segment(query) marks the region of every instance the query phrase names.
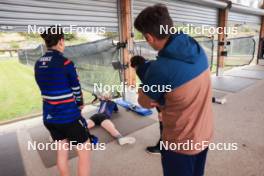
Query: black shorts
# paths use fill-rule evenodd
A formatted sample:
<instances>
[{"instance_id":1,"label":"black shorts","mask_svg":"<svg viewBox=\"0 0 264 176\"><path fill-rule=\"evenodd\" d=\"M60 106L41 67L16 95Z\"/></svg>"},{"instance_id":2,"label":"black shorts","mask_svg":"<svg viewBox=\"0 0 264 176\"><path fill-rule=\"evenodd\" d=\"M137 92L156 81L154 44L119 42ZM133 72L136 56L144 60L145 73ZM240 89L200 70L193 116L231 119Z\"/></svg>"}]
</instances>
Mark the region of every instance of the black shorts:
<instances>
[{"instance_id":1,"label":"black shorts","mask_svg":"<svg viewBox=\"0 0 264 176\"><path fill-rule=\"evenodd\" d=\"M90 121L91 119L95 124L96 125L100 126L103 121L109 119L109 116L103 113L98 113L94 114L94 115L90 117Z\"/></svg>"},{"instance_id":2,"label":"black shorts","mask_svg":"<svg viewBox=\"0 0 264 176\"><path fill-rule=\"evenodd\" d=\"M77 144L86 142L88 140L89 136L89 134L87 130L78 119L75 121L70 123L64 124L60 124L44 123L44 124L49 131L51 136L55 141L67 139L67 140L72 142L73 145L77 145Z\"/></svg>"}]
</instances>

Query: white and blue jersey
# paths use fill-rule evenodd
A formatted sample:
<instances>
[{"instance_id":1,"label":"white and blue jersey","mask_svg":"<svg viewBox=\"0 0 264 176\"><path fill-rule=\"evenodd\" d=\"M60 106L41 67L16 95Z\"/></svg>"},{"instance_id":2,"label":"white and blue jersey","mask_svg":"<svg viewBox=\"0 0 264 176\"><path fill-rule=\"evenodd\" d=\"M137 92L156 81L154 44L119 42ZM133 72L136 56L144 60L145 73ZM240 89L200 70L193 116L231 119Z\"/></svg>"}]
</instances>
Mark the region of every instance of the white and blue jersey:
<instances>
[{"instance_id":1,"label":"white and blue jersey","mask_svg":"<svg viewBox=\"0 0 264 176\"><path fill-rule=\"evenodd\" d=\"M43 119L45 123L50 123L63 124L73 122L81 117L81 113L79 107L83 105L83 100L81 88L76 70L73 62L69 59L65 58L61 52L54 50L49 50L39 59L38 59L35 65L35 78L38 85L40 89L43 100Z\"/></svg>"},{"instance_id":2,"label":"white and blue jersey","mask_svg":"<svg viewBox=\"0 0 264 176\"><path fill-rule=\"evenodd\" d=\"M102 113L106 115L110 118L111 118L113 112L117 112L118 110L118 108L116 103L110 100L100 100L100 106L98 110L98 113Z\"/></svg>"}]
</instances>

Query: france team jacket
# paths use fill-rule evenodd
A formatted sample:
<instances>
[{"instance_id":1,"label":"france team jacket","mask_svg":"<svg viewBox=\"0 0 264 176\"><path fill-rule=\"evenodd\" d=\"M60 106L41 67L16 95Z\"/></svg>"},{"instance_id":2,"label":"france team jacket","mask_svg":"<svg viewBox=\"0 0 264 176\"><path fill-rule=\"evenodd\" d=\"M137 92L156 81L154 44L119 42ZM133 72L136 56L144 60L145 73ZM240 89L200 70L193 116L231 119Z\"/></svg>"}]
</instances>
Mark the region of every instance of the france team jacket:
<instances>
[{"instance_id":1,"label":"france team jacket","mask_svg":"<svg viewBox=\"0 0 264 176\"><path fill-rule=\"evenodd\" d=\"M81 117L79 106L83 106L83 100L80 83L79 82L77 73L73 62L69 59L65 58L61 52L54 50L48 50L42 57L38 59L35 65L35 79L40 89L43 100L43 121L46 123L50 123L63 124L72 122L76 120Z\"/></svg>"}]
</instances>

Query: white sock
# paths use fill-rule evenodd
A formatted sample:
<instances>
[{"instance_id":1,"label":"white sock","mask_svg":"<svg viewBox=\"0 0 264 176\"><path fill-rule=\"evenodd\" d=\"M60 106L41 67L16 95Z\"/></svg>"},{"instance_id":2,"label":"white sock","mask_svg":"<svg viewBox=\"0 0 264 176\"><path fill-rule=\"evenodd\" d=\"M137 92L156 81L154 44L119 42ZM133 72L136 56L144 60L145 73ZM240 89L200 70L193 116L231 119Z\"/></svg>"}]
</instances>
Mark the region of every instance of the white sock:
<instances>
[{"instance_id":1,"label":"white sock","mask_svg":"<svg viewBox=\"0 0 264 176\"><path fill-rule=\"evenodd\" d=\"M119 144L119 145L130 144L134 144L136 141L137 140L133 137L121 137L117 139Z\"/></svg>"}]
</instances>

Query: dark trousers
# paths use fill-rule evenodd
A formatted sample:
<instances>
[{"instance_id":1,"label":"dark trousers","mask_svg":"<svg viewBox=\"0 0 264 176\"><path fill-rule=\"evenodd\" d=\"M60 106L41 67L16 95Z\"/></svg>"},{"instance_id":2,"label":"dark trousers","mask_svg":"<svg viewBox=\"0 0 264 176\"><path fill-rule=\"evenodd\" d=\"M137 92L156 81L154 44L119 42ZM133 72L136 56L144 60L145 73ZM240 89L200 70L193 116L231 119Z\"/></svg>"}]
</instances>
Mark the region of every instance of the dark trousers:
<instances>
[{"instance_id":1,"label":"dark trousers","mask_svg":"<svg viewBox=\"0 0 264 176\"><path fill-rule=\"evenodd\" d=\"M204 171L206 160L206 159L208 148L203 151L195 155L189 155L181 154L168 150L162 150L161 155L162 164L163 170L163 175L166 176L202 176L204 175Z\"/></svg>"}]
</instances>

